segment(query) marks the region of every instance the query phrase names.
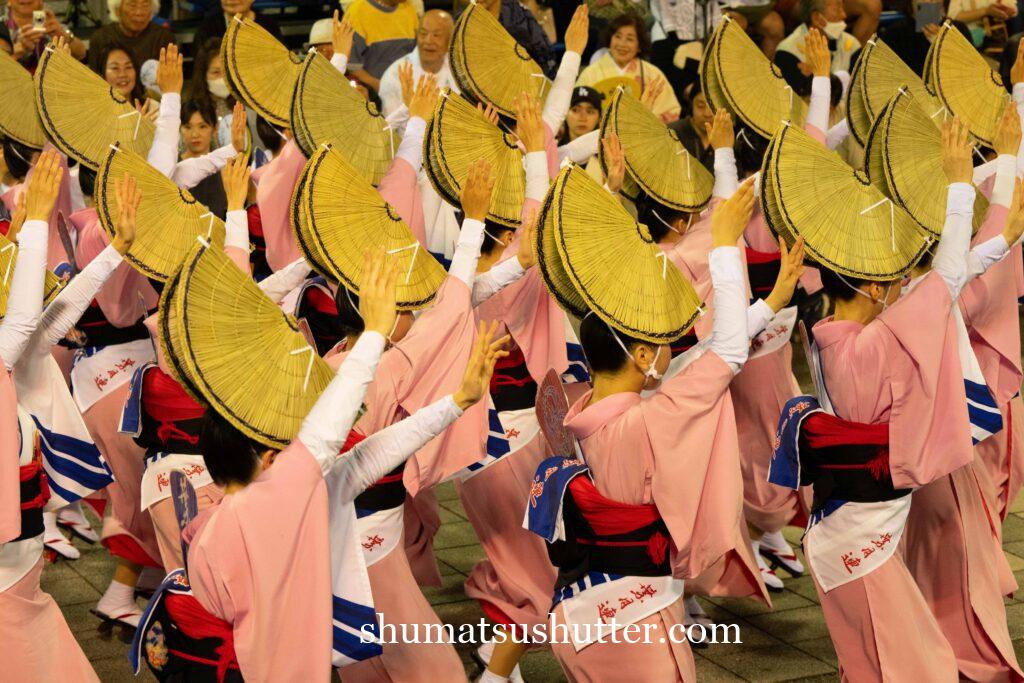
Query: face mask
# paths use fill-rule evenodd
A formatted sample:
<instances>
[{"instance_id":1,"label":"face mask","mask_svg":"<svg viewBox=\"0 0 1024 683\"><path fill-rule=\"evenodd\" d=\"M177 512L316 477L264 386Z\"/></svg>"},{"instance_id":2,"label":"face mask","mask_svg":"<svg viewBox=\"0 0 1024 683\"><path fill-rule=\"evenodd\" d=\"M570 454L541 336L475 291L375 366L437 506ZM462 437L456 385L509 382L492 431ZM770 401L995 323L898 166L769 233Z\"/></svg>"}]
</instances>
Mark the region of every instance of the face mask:
<instances>
[{"instance_id":1,"label":"face mask","mask_svg":"<svg viewBox=\"0 0 1024 683\"><path fill-rule=\"evenodd\" d=\"M845 31L846 27L845 22L827 22L824 28L824 32L828 38L835 40L839 39Z\"/></svg>"},{"instance_id":2,"label":"face mask","mask_svg":"<svg viewBox=\"0 0 1024 683\"><path fill-rule=\"evenodd\" d=\"M210 93L214 96L221 99L227 99L230 95L230 90L224 78L219 78L215 79L209 79L207 82Z\"/></svg>"},{"instance_id":3,"label":"face mask","mask_svg":"<svg viewBox=\"0 0 1024 683\"><path fill-rule=\"evenodd\" d=\"M643 389L646 390L655 386L661 381L662 375L657 371L656 367L661 351L661 346L657 346L655 356L651 363L649 368L644 372L644 379ZM614 338L629 360L635 363L635 360L619 337L615 330L609 326L609 328ZM654 380L650 383L648 380Z\"/></svg>"}]
</instances>

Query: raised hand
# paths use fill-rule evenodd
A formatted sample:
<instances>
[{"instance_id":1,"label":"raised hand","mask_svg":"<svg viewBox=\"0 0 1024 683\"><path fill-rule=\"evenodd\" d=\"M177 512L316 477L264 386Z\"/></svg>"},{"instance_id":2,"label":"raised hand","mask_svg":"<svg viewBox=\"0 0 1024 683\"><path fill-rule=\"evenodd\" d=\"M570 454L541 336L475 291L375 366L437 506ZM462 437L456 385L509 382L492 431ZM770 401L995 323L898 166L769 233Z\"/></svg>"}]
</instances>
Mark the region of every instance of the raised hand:
<instances>
[{"instance_id":1,"label":"raised hand","mask_svg":"<svg viewBox=\"0 0 1024 683\"><path fill-rule=\"evenodd\" d=\"M173 43L164 48L161 48L157 67L156 82L161 94L174 93L181 93L183 85L183 57Z\"/></svg>"},{"instance_id":2,"label":"raised hand","mask_svg":"<svg viewBox=\"0 0 1024 683\"><path fill-rule=\"evenodd\" d=\"M236 102L232 111L231 134L232 146L240 156L245 152L246 147L248 123L244 107L241 102Z\"/></svg>"},{"instance_id":3,"label":"raised hand","mask_svg":"<svg viewBox=\"0 0 1024 683\"><path fill-rule=\"evenodd\" d=\"M483 159L479 159L471 164L461 193L460 200L465 218L475 220L484 221L488 211L495 182L491 174L491 168L489 162Z\"/></svg>"},{"instance_id":4,"label":"raised hand","mask_svg":"<svg viewBox=\"0 0 1024 683\"><path fill-rule=\"evenodd\" d=\"M136 216L142 195L133 176L125 174L122 179L115 180L115 194L118 206L118 214L116 224L116 233L110 244L123 256L129 251L136 238Z\"/></svg>"},{"instance_id":5,"label":"raised hand","mask_svg":"<svg viewBox=\"0 0 1024 683\"><path fill-rule=\"evenodd\" d=\"M605 180L609 190L614 194L618 194L621 190L624 179L625 168L624 154L617 133L612 132L601 140L604 161L607 171Z\"/></svg>"},{"instance_id":6,"label":"raised hand","mask_svg":"<svg viewBox=\"0 0 1024 683\"><path fill-rule=\"evenodd\" d=\"M359 292L359 313L363 320L365 331L376 331L386 338L391 334L397 319L396 301L397 281L397 259L389 257L383 248L376 250L365 250L364 255L365 264Z\"/></svg>"},{"instance_id":7,"label":"raised hand","mask_svg":"<svg viewBox=\"0 0 1024 683\"><path fill-rule=\"evenodd\" d=\"M705 123L706 132L710 143L713 149L728 148L733 148L735 139L732 121L729 112L722 108L715 113L713 120L709 123Z\"/></svg>"},{"instance_id":8,"label":"raised hand","mask_svg":"<svg viewBox=\"0 0 1024 683\"><path fill-rule=\"evenodd\" d=\"M742 235L751 218L754 203L753 176L744 181L730 198L717 205L712 214L712 248L724 246L736 246L737 242Z\"/></svg>"},{"instance_id":9,"label":"raised hand","mask_svg":"<svg viewBox=\"0 0 1024 683\"><path fill-rule=\"evenodd\" d=\"M831 69L831 55L829 51L826 38L818 29L812 28L807 35L805 42L805 52L810 68L811 72L814 77L829 77Z\"/></svg>"},{"instance_id":10,"label":"raised hand","mask_svg":"<svg viewBox=\"0 0 1024 683\"><path fill-rule=\"evenodd\" d=\"M222 180L227 201L227 211L244 210L249 188L250 171L246 158L242 155L237 155L226 163L221 172Z\"/></svg>"},{"instance_id":11,"label":"raised hand","mask_svg":"<svg viewBox=\"0 0 1024 683\"><path fill-rule=\"evenodd\" d=\"M518 237L519 239L517 255L517 259L524 270L528 269L537 263L536 251L536 235L538 215L536 208L533 208L530 212L520 228Z\"/></svg>"},{"instance_id":12,"label":"raised hand","mask_svg":"<svg viewBox=\"0 0 1024 683\"><path fill-rule=\"evenodd\" d=\"M529 93L523 92L515 98L514 106L516 111L516 135L522 143L527 153L543 151L545 138L543 121L539 101Z\"/></svg>"},{"instance_id":13,"label":"raised hand","mask_svg":"<svg viewBox=\"0 0 1024 683\"><path fill-rule=\"evenodd\" d=\"M481 113L484 117L494 125L498 125L499 115L496 109L489 103L485 106L478 102L476 106L477 111Z\"/></svg>"},{"instance_id":14,"label":"raised hand","mask_svg":"<svg viewBox=\"0 0 1024 683\"><path fill-rule=\"evenodd\" d=\"M805 252L803 238L799 238L792 248L788 249L784 240L780 237L778 241L781 255L780 264L780 270L773 288L771 292L765 300L766 304L776 313L789 304L791 300L800 277L804 271L803 263Z\"/></svg>"},{"instance_id":15,"label":"raised hand","mask_svg":"<svg viewBox=\"0 0 1024 683\"><path fill-rule=\"evenodd\" d=\"M49 220L58 195L63 174L59 153L55 149L42 152L34 168L26 190L25 209L26 220Z\"/></svg>"},{"instance_id":16,"label":"raised hand","mask_svg":"<svg viewBox=\"0 0 1024 683\"><path fill-rule=\"evenodd\" d=\"M413 65L408 61L402 61L398 67L398 76L401 88L403 104L408 108L410 105L415 89L415 85L413 73Z\"/></svg>"},{"instance_id":17,"label":"raised hand","mask_svg":"<svg viewBox=\"0 0 1024 683\"><path fill-rule=\"evenodd\" d=\"M148 98L143 101L135 99L135 107L141 117L155 122L159 115L159 106Z\"/></svg>"},{"instance_id":18,"label":"raised hand","mask_svg":"<svg viewBox=\"0 0 1024 683\"><path fill-rule=\"evenodd\" d=\"M998 123L993 142L993 148L1000 156L1005 154L1016 156L1019 149L1022 135L1020 119L1014 102L1008 102Z\"/></svg>"},{"instance_id":19,"label":"raised hand","mask_svg":"<svg viewBox=\"0 0 1024 683\"><path fill-rule=\"evenodd\" d=\"M26 193L22 192L18 196L9 227L7 237L10 241L17 242L17 236L25 222L26 218Z\"/></svg>"},{"instance_id":20,"label":"raised hand","mask_svg":"<svg viewBox=\"0 0 1024 683\"><path fill-rule=\"evenodd\" d=\"M651 111L653 111L656 103L665 86L665 81L661 80L653 80L648 83L647 88L641 93L641 102Z\"/></svg>"},{"instance_id":21,"label":"raised hand","mask_svg":"<svg viewBox=\"0 0 1024 683\"><path fill-rule=\"evenodd\" d=\"M351 53L353 43L354 29L346 16L339 21L338 9L333 12L332 41L332 46L335 54L341 54L348 58Z\"/></svg>"},{"instance_id":22,"label":"raised hand","mask_svg":"<svg viewBox=\"0 0 1024 683\"><path fill-rule=\"evenodd\" d=\"M955 117L943 125L942 135L943 149L942 167L949 183L971 183L973 179L973 169L972 156L973 148L967 126L961 123L959 117Z\"/></svg>"},{"instance_id":23,"label":"raised hand","mask_svg":"<svg viewBox=\"0 0 1024 683\"><path fill-rule=\"evenodd\" d=\"M1010 75L1012 84L1024 82L1024 41L1020 41L1014 62L1011 68Z\"/></svg>"},{"instance_id":24,"label":"raised hand","mask_svg":"<svg viewBox=\"0 0 1024 683\"><path fill-rule=\"evenodd\" d=\"M426 121L431 119L437 102L439 91L437 86L436 77L432 74L424 74L419 79L408 106L410 118L419 117Z\"/></svg>"},{"instance_id":25,"label":"raised hand","mask_svg":"<svg viewBox=\"0 0 1024 683\"><path fill-rule=\"evenodd\" d=\"M564 41L566 51L582 55L587 45L589 33L589 9L586 4L582 3L577 6L569 25L566 30Z\"/></svg>"},{"instance_id":26,"label":"raised hand","mask_svg":"<svg viewBox=\"0 0 1024 683\"><path fill-rule=\"evenodd\" d=\"M499 325L499 321L492 321L488 327L482 320L478 326L478 333L460 387L453 396L455 402L463 411L477 402L489 391L491 376L497 361L509 355L508 351L503 349L509 340L508 334L494 341Z\"/></svg>"}]
</instances>

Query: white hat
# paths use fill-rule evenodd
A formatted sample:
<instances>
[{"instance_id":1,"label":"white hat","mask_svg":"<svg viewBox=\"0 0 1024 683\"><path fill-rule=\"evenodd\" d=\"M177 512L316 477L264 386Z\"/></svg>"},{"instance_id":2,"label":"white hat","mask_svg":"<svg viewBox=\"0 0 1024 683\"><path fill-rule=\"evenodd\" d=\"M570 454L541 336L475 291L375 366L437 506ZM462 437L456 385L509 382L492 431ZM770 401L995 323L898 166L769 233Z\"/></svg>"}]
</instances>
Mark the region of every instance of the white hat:
<instances>
[{"instance_id":1,"label":"white hat","mask_svg":"<svg viewBox=\"0 0 1024 683\"><path fill-rule=\"evenodd\" d=\"M145 89L158 93L162 93L157 83L157 74L158 62L154 59L148 59L141 65L139 77L140 81Z\"/></svg>"},{"instance_id":2,"label":"white hat","mask_svg":"<svg viewBox=\"0 0 1024 683\"><path fill-rule=\"evenodd\" d=\"M333 20L329 18L317 20L311 27L308 42L310 46L326 43L332 43L333 27Z\"/></svg>"}]
</instances>

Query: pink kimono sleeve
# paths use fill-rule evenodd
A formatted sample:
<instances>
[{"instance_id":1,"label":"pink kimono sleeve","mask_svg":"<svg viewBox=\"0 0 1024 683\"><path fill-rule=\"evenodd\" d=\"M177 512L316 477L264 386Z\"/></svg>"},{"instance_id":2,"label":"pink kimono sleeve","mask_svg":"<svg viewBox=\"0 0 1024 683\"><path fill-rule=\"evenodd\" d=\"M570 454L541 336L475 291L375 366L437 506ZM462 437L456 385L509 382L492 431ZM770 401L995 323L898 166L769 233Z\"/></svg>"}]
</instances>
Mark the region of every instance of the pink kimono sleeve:
<instances>
[{"instance_id":1,"label":"pink kimono sleeve","mask_svg":"<svg viewBox=\"0 0 1024 683\"><path fill-rule=\"evenodd\" d=\"M640 405L654 459L654 470L651 484L653 499L669 530L676 552L673 559L673 574L679 578L693 579L711 570L716 575L708 581L712 584L729 584L728 593L733 596L750 595L769 602L748 542L744 541L742 510L743 485L734 412L727 388L734 375L730 367L717 354L707 352L676 376L666 381L654 395L642 401Z\"/></svg>"},{"instance_id":2,"label":"pink kimono sleeve","mask_svg":"<svg viewBox=\"0 0 1024 683\"><path fill-rule=\"evenodd\" d=\"M19 469L19 431L17 411L17 400L13 381L9 373L4 369L0 369L0 545L20 536L21 524Z\"/></svg>"},{"instance_id":3,"label":"pink kimono sleeve","mask_svg":"<svg viewBox=\"0 0 1024 683\"><path fill-rule=\"evenodd\" d=\"M889 387L879 387L880 392L891 392L891 407L888 418L890 434L890 466L895 488L913 488L922 486L971 462L974 453L968 417L964 380L959 358L958 337L953 316L937 314L951 309L950 292L938 273L932 272L896 305L889 307L857 337L857 365L876 365L879 358L885 358ZM934 311L930 316L921 311Z\"/></svg>"},{"instance_id":4,"label":"pink kimono sleeve","mask_svg":"<svg viewBox=\"0 0 1024 683\"><path fill-rule=\"evenodd\" d=\"M389 167L378 188L378 192L387 202L393 206L402 219L408 226L420 244L426 247L425 221L418 183L418 173L410 163L399 157L395 157Z\"/></svg>"},{"instance_id":5,"label":"pink kimono sleeve","mask_svg":"<svg viewBox=\"0 0 1024 683\"><path fill-rule=\"evenodd\" d=\"M97 293L95 298L104 316L113 326L121 328L131 326L150 310L156 308L159 298L149 281L126 261L118 265ZM109 238L101 226L94 210L91 220L87 220L78 230L78 240L76 250L76 258L79 268L83 268L104 250L109 243Z\"/></svg>"},{"instance_id":6,"label":"pink kimono sleeve","mask_svg":"<svg viewBox=\"0 0 1024 683\"><path fill-rule=\"evenodd\" d=\"M257 187L257 202L259 206L266 246L266 258L272 270L277 271L303 256L295 240L290 221L291 201L295 185L306 163L306 158L294 140L290 140L284 146L279 155L262 169Z\"/></svg>"}]
</instances>

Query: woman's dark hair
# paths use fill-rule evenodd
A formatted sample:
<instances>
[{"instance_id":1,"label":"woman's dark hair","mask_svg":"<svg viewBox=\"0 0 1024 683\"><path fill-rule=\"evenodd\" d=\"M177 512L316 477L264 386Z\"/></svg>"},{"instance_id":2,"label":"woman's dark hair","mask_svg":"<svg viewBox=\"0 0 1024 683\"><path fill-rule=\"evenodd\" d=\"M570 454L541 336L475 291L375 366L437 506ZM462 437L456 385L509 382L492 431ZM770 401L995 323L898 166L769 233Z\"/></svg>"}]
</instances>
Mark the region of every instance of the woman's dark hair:
<instances>
[{"instance_id":1,"label":"woman's dark hair","mask_svg":"<svg viewBox=\"0 0 1024 683\"><path fill-rule=\"evenodd\" d=\"M335 293L335 303L338 314L337 321L345 337L357 336L365 330L365 323L358 310L359 300L358 295L351 292L343 285L339 284Z\"/></svg>"},{"instance_id":2,"label":"woman's dark hair","mask_svg":"<svg viewBox=\"0 0 1024 683\"><path fill-rule=\"evenodd\" d=\"M207 83L206 74L211 61L220 54L221 37L212 37L205 41L196 54L194 62L190 90L190 99L211 106L216 113L216 105ZM229 96L226 101L227 107L233 107L235 102L234 97Z\"/></svg>"},{"instance_id":3,"label":"woman's dark hair","mask_svg":"<svg viewBox=\"0 0 1024 683\"><path fill-rule=\"evenodd\" d=\"M642 194L637 200L635 204L638 216L638 221L646 225L654 242L658 243L667 235L670 230L668 226L673 224L678 220L688 221L690 214L664 205L646 194Z\"/></svg>"},{"instance_id":4,"label":"woman's dark hair","mask_svg":"<svg viewBox=\"0 0 1024 683\"><path fill-rule=\"evenodd\" d=\"M231 483L247 484L252 480L254 472L260 460L260 446L246 436L213 409L207 409L204 414L199 441L199 448L211 477L216 484L223 487Z\"/></svg>"},{"instance_id":5,"label":"woman's dark hair","mask_svg":"<svg viewBox=\"0 0 1024 683\"><path fill-rule=\"evenodd\" d=\"M269 150L276 156L285 142L282 136L284 131L279 127L271 123L262 117L257 115L256 120L256 132L265 149Z\"/></svg>"},{"instance_id":6,"label":"woman's dark hair","mask_svg":"<svg viewBox=\"0 0 1024 683\"><path fill-rule=\"evenodd\" d=\"M650 54L651 48L651 41L644 21L635 13L631 11L627 11L622 14L618 15L609 22L605 31L603 42L603 47L610 47L611 40L615 33L620 29L627 26L632 26L636 32L639 44L638 57L642 58Z\"/></svg>"},{"instance_id":7,"label":"woman's dark hair","mask_svg":"<svg viewBox=\"0 0 1024 683\"><path fill-rule=\"evenodd\" d=\"M843 95L843 85L841 79L834 74L830 74L830 106L833 108L837 107L841 102Z\"/></svg>"},{"instance_id":8,"label":"woman's dark hair","mask_svg":"<svg viewBox=\"0 0 1024 683\"><path fill-rule=\"evenodd\" d=\"M580 342L592 373L614 373L620 371L629 360L616 339L616 335L626 348L632 351L635 345L648 343L619 332L613 333L610 327L596 315L590 314L583 318L580 327Z\"/></svg>"},{"instance_id":9,"label":"woman's dark hair","mask_svg":"<svg viewBox=\"0 0 1024 683\"><path fill-rule=\"evenodd\" d=\"M864 284L871 281L847 276L841 276L837 273L829 269L819 266L820 275L823 287L825 291L833 301L848 301L853 299L858 296L855 290L860 288Z\"/></svg>"},{"instance_id":10,"label":"woman's dark hair","mask_svg":"<svg viewBox=\"0 0 1024 683\"><path fill-rule=\"evenodd\" d=\"M118 51L124 52L128 57L132 65L135 72L135 82L132 90L130 94L131 102L133 106L136 100L144 102L146 98L145 90L141 81L141 66L136 57L127 47L118 42L114 42L107 45L99 52L97 72L101 77L105 79L106 66L109 58L112 53Z\"/></svg>"},{"instance_id":11,"label":"woman's dark hair","mask_svg":"<svg viewBox=\"0 0 1024 683\"><path fill-rule=\"evenodd\" d=\"M83 163L80 167L78 176L80 189L85 197L93 197L95 193L95 184L97 176L97 172L85 167Z\"/></svg>"},{"instance_id":12,"label":"woman's dark hair","mask_svg":"<svg viewBox=\"0 0 1024 683\"><path fill-rule=\"evenodd\" d=\"M741 121L736 121L734 131L735 135L734 152L739 178L743 179L760 170L763 165L764 156L767 150L768 140L760 135L751 128Z\"/></svg>"},{"instance_id":13,"label":"woman's dark hair","mask_svg":"<svg viewBox=\"0 0 1024 683\"><path fill-rule=\"evenodd\" d=\"M37 151L10 138L4 138L2 146L4 161L10 174L20 181L23 181L31 166L32 155Z\"/></svg>"},{"instance_id":14,"label":"woman's dark hair","mask_svg":"<svg viewBox=\"0 0 1024 683\"><path fill-rule=\"evenodd\" d=\"M180 119L182 126L188 125L193 115L198 113L203 121L209 125L214 129L214 136L216 136L216 129L218 124L215 107L209 102L203 102L191 99L182 104Z\"/></svg>"},{"instance_id":15,"label":"woman's dark hair","mask_svg":"<svg viewBox=\"0 0 1024 683\"><path fill-rule=\"evenodd\" d=\"M489 255L499 246L499 242L491 236L500 237L504 231L512 231L512 229L506 226L497 223L488 218L484 222L485 229L484 238L481 248L481 255Z\"/></svg>"}]
</instances>

